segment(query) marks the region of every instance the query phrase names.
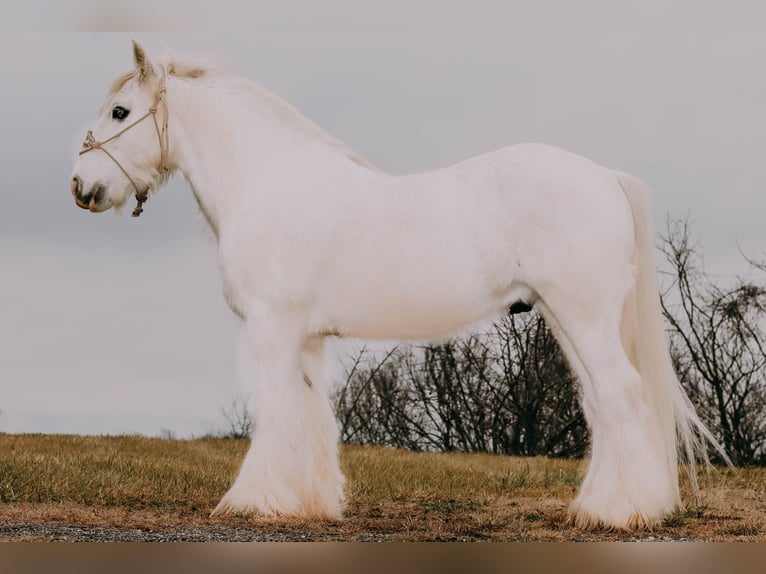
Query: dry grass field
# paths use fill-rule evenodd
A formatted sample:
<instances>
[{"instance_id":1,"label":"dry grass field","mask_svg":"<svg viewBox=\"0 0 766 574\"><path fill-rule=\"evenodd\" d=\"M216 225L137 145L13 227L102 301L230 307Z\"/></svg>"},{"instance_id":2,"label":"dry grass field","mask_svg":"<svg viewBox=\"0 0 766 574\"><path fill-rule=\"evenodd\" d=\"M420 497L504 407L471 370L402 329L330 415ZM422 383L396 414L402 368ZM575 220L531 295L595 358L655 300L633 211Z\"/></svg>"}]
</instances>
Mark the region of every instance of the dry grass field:
<instances>
[{"instance_id":1,"label":"dry grass field","mask_svg":"<svg viewBox=\"0 0 766 574\"><path fill-rule=\"evenodd\" d=\"M93 531L106 540L129 531L139 539L163 539L348 540L485 540L489 541L574 540L721 540L766 541L766 469L714 469L711 473L701 472L702 500L689 502L687 510L667 519L660 528L633 533L579 530L566 525L567 508L585 471L585 461L506 457L481 454L446 454L414 453L377 447L343 447L342 462L348 480L346 517L343 521L269 520L249 515L210 519L209 513L232 481L247 447L247 441L219 439L176 441L131 436L111 437L0 434L0 540L69 539L56 534L66 527L87 539ZM690 498L688 487L684 485L686 499Z\"/></svg>"}]
</instances>

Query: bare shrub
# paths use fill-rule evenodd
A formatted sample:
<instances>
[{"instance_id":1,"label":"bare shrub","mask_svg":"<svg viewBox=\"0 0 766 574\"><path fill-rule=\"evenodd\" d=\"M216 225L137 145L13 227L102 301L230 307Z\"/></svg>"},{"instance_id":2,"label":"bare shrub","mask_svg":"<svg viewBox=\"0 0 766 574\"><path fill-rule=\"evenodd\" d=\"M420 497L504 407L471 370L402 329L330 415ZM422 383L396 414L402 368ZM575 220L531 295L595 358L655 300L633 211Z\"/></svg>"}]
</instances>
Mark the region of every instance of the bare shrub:
<instances>
[{"instance_id":1,"label":"bare shrub","mask_svg":"<svg viewBox=\"0 0 766 574\"><path fill-rule=\"evenodd\" d=\"M229 404L221 409L224 427L218 435L224 438L243 439L249 439L253 433L254 424L248 408L248 400L240 395L236 395Z\"/></svg>"},{"instance_id":2,"label":"bare shrub","mask_svg":"<svg viewBox=\"0 0 766 574\"><path fill-rule=\"evenodd\" d=\"M663 312L670 327L671 351L680 380L696 406L701 417L718 438L732 460L737 465L766 465L766 357L763 327L766 316L766 288L738 277L728 286L718 285L704 270L704 264L699 247L691 238L688 221L678 222L668 222L667 235L661 239L662 250L671 266L669 286L662 295Z\"/></svg>"},{"instance_id":3,"label":"bare shrub","mask_svg":"<svg viewBox=\"0 0 766 574\"><path fill-rule=\"evenodd\" d=\"M417 450L474 451L522 455L582 456L587 448L587 427L579 405L579 394L556 342L540 317L534 313L524 316L510 315L496 322L486 332L436 345L395 347L383 356L375 356L364 350L354 358L347 372L346 382L337 394L336 404L343 442L381 444Z\"/></svg>"}]
</instances>

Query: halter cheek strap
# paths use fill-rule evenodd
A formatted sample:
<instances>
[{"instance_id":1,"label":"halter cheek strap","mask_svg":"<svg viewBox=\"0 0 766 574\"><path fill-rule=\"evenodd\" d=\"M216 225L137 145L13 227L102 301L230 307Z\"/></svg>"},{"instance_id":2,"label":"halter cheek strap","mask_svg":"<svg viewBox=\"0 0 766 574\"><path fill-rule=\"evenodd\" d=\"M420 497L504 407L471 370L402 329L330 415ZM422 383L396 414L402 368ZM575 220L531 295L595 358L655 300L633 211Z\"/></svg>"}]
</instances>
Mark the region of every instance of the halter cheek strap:
<instances>
[{"instance_id":1,"label":"halter cheek strap","mask_svg":"<svg viewBox=\"0 0 766 574\"><path fill-rule=\"evenodd\" d=\"M170 171L167 165L168 145L168 118L169 114L166 97L165 76L163 75L161 79L157 95L153 104L145 114L135 121L105 140L97 141L94 137L92 131L88 131L79 155L95 150L101 150L114 162L134 187L137 204L131 215L138 217L143 211L142 204L148 200L148 189L140 189L128 172L114 156L103 146L117 138L147 118L151 116L158 139L160 150L160 157L159 170L165 172ZM158 105L162 102L165 106L165 112L161 129L157 119Z\"/></svg>"}]
</instances>

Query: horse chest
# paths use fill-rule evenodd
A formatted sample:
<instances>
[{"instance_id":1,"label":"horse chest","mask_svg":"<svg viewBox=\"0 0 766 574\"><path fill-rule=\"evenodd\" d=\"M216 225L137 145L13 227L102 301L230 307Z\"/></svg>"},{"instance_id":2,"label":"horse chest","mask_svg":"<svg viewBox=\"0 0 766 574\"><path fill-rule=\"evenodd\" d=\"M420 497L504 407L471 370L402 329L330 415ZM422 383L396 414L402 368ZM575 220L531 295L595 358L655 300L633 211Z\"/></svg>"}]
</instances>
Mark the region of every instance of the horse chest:
<instances>
[{"instance_id":1,"label":"horse chest","mask_svg":"<svg viewBox=\"0 0 766 574\"><path fill-rule=\"evenodd\" d=\"M256 247L246 248L244 243L228 247L224 243L219 250L219 263L224 297L231 310L242 318L246 318L248 305L257 300L275 307L283 307L285 302L299 300L305 289L300 276L291 275L290 271L296 264L291 258L290 250L272 243L262 242Z\"/></svg>"}]
</instances>

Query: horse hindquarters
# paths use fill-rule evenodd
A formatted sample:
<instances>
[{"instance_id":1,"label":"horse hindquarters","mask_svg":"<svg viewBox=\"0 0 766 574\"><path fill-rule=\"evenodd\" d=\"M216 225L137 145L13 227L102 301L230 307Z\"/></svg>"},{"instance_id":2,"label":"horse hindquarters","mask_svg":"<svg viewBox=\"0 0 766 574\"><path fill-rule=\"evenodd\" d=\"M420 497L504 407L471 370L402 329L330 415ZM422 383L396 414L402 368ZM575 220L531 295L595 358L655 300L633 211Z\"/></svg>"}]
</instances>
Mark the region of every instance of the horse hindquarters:
<instances>
[{"instance_id":1,"label":"horse hindquarters","mask_svg":"<svg viewBox=\"0 0 766 574\"><path fill-rule=\"evenodd\" d=\"M572 509L575 523L582 526L604 526L612 528L628 528L653 525L679 505L674 404L682 393L672 370L661 321L655 272L652 259L653 235L647 213L645 197L634 189L626 193L635 224L633 255L637 275L631 278L631 261L619 259L619 251L611 248L609 241L601 241L603 264L600 270L564 278L560 285L540 293L539 309L556 334L571 365L582 385L584 411L592 433L592 455L589 469ZM687 424L689 417L680 419L680 425Z\"/></svg>"}]
</instances>

